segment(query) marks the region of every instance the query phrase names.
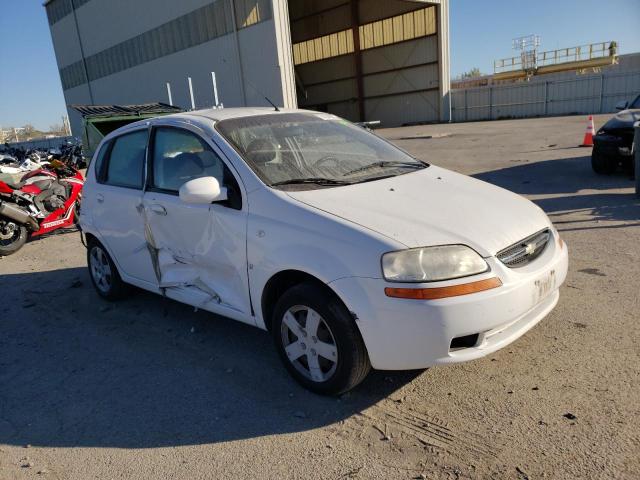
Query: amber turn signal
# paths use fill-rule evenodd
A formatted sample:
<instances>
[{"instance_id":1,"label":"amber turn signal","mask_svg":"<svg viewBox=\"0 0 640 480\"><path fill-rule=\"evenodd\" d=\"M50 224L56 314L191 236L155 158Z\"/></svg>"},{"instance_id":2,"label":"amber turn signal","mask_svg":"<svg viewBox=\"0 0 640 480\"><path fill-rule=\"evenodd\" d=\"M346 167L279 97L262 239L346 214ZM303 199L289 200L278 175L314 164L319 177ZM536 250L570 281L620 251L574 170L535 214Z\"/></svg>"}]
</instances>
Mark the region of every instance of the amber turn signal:
<instances>
[{"instance_id":1,"label":"amber turn signal","mask_svg":"<svg viewBox=\"0 0 640 480\"><path fill-rule=\"evenodd\" d=\"M442 287L424 288L393 288L389 287L385 288L385 294L390 297L423 300L432 300L471 294L499 287L503 284L500 279L496 277L469 283Z\"/></svg>"}]
</instances>

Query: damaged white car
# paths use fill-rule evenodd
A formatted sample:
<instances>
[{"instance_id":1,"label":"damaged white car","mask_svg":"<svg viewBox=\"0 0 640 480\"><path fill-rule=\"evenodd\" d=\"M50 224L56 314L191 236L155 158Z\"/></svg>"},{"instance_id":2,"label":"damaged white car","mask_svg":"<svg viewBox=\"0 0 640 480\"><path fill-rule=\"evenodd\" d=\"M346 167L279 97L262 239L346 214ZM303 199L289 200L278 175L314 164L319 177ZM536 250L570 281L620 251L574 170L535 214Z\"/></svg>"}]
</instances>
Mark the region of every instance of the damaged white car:
<instances>
[{"instance_id":1,"label":"damaged white car","mask_svg":"<svg viewBox=\"0 0 640 480\"><path fill-rule=\"evenodd\" d=\"M87 172L80 223L86 237L91 278L99 294L110 300L123 296L127 283L270 331L283 362L294 377L307 388L320 393L335 394L349 390L363 380L370 369L415 369L470 360L489 354L519 338L555 307L567 270L567 248L543 211L528 200L492 185L419 161L377 136L333 115L300 110L246 109L199 110L126 125L107 136L100 145Z\"/></svg>"}]
</instances>

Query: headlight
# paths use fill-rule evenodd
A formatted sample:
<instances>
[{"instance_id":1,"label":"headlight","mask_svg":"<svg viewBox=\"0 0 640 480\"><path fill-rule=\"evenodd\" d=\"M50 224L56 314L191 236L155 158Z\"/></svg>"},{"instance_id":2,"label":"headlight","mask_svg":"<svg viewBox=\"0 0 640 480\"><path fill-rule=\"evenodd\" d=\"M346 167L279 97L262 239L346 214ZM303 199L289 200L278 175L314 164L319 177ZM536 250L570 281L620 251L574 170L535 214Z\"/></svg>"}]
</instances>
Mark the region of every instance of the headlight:
<instances>
[{"instance_id":1,"label":"headlight","mask_svg":"<svg viewBox=\"0 0 640 480\"><path fill-rule=\"evenodd\" d=\"M487 271L489 267L482 257L469 247L462 245L447 245L440 246L417 248L387 253L382 256L382 265L383 275L386 280L394 282L427 282L448 280L480 273Z\"/></svg>"}]
</instances>

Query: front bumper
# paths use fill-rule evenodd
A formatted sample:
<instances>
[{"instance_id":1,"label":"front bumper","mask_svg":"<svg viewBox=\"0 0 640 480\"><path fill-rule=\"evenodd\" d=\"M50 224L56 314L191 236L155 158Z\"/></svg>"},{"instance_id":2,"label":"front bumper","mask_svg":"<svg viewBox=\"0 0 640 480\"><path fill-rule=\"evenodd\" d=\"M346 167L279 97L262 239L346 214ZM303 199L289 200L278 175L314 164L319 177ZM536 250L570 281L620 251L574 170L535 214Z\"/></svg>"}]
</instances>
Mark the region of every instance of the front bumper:
<instances>
[{"instance_id":1,"label":"front bumper","mask_svg":"<svg viewBox=\"0 0 640 480\"><path fill-rule=\"evenodd\" d=\"M373 368L384 370L399 370L423 368L439 364L457 363L483 357L511 343L530 329L553 309L559 298L559 287L565 281L568 265L568 249L554 232L554 238L540 257L527 266L515 269L507 267L494 257L487 259L492 271L472 278L476 280L498 276L503 283L501 287L477 293L438 300L412 300L386 297L384 290L388 286L412 288L446 286L461 283L461 280L428 284L391 284L382 279L366 278L345 278L334 281L330 285L357 318L357 323L368 351ZM477 334L477 340L471 347L457 349L451 348L452 339Z\"/></svg>"},{"instance_id":2,"label":"front bumper","mask_svg":"<svg viewBox=\"0 0 640 480\"><path fill-rule=\"evenodd\" d=\"M630 157L633 152L633 129L625 133L618 135L603 133L594 136L594 149L604 155L614 157L620 156L625 157Z\"/></svg>"}]
</instances>

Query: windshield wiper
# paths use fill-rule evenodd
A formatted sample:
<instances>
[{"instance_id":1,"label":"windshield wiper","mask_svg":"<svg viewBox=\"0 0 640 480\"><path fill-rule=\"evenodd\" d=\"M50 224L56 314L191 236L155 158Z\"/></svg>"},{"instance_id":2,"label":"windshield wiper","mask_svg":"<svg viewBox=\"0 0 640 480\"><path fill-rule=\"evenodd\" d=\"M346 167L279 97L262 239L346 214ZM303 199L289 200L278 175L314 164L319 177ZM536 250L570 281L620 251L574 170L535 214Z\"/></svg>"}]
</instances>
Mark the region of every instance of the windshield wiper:
<instances>
[{"instance_id":1,"label":"windshield wiper","mask_svg":"<svg viewBox=\"0 0 640 480\"><path fill-rule=\"evenodd\" d=\"M343 176L347 176L352 174L362 172L374 168L396 167L397 168L408 168L421 169L426 167L426 165L422 163L414 163L391 161L379 161L355 169L345 173Z\"/></svg>"},{"instance_id":2,"label":"windshield wiper","mask_svg":"<svg viewBox=\"0 0 640 480\"><path fill-rule=\"evenodd\" d=\"M297 178L286 180L276 182L271 184L271 186L278 186L296 184L307 184L330 185L348 185L352 184L352 182L327 178L317 177L310 177L308 178Z\"/></svg>"}]
</instances>

